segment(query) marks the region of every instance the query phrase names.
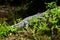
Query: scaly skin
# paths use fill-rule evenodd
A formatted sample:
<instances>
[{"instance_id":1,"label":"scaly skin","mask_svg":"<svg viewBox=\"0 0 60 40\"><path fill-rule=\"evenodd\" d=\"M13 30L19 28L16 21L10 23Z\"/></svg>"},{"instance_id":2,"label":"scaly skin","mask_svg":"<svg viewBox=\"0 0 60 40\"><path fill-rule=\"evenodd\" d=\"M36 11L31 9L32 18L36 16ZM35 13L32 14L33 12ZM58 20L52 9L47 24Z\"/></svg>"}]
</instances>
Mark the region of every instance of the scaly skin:
<instances>
[{"instance_id":1,"label":"scaly skin","mask_svg":"<svg viewBox=\"0 0 60 40\"><path fill-rule=\"evenodd\" d=\"M28 20L32 20L34 18L32 17L37 17L42 18L43 17L43 13L37 13L37 14L27 17L20 22L12 26L14 27L23 28L21 27L27 26L28 28L29 24Z\"/></svg>"}]
</instances>

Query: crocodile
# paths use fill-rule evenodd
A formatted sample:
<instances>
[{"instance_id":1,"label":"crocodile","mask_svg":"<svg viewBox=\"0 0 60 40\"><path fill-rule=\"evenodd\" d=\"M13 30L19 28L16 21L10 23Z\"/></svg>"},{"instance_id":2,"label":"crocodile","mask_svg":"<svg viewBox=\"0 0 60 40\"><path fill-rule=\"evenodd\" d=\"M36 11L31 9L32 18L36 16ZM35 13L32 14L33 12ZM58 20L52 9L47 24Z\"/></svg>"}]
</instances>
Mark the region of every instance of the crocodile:
<instances>
[{"instance_id":1,"label":"crocodile","mask_svg":"<svg viewBox=\"0 0 60 40\"><path fill-rule=\"evenodd\" d=\"M28 20L32 20L34 16L35 17L43 18L43 13L37 13L37 14L30 16L29 16L25 18L20 22L12 26L13 27L23 28L25 24L26 28L27 26L28 28L29 24Z\"/></svg>"}]
</instances>

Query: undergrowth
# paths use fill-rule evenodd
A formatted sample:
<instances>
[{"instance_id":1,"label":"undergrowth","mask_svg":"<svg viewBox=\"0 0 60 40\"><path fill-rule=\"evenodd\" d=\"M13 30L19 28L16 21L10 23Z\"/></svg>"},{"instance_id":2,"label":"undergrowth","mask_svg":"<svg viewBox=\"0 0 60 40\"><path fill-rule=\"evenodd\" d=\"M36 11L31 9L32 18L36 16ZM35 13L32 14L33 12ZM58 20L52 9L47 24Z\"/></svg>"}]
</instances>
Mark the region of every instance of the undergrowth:
<instances>
[{"instance_id":1,"label":"undergrowth","mask_svg":"<svg viewBox=\"0 0 60 40\"><path fill-rule=\"evenodd\" d=\"M10 32L14 32L20 34L19 36L21 37L19 37L20 39L21 40L25 38L26 40L30 39L28 40L52 40L53 39L57 40L57 39L56 35L57 36L60 35L60 8L54 8L50 10L48 10L45 12L44 12L43 16L44 14L43 18L35 17L31 20L28 20L30 25L28 26L30 27L24 27L23 29L19 29L19 31L19 33L17 29L19 28L17 28L10 26L6 25L5 20L4 23L0 24L0 36L9 36L7 34ZM59 39L60 36L58 37ZM21 36L22 35L24 36ZM55 38L56 38L56 39L55 39Z\"/></svg>"},{"instance_id":2,"label":"undergrowth","mask_svg":"<svg viewBox=\"0 0 60 40\"><path fill-rule=\"evenodd\" d=\"M29 21L30 24L30 26L28 27L27 28L25 27L25 31L27 31L28 33L31 33L31 35L30 35L32 37L32 39L34 39L34 40L52 40L55 36L56 40L57 40L56 36L60 35L59 33L60 33L60 8L54 8L54 9L48 10L46 12L44 12L44 15L43 18L35 17L32 20ZM46 38L43 37L42 36L46 35ZM28 36L28 35L27 35ZM60 36L59 36L60 37ZM42 38L41 37L42 37Z\"/></svg>"}]
</instances>

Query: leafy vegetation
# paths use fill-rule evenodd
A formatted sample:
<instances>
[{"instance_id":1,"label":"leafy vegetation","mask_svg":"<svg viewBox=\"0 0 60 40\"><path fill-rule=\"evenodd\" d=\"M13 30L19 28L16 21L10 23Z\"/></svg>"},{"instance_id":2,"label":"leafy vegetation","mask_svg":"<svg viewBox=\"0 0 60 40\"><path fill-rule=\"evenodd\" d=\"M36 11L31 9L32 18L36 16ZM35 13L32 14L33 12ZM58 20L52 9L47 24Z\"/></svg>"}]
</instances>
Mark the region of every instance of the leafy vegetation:
<instances>
[{"instance_id":1,"label":"leafy vegetation","mask_svg":"<svg viewBox=\"0 0 60 40\"><path fill-rule=\"evenodd\" d=\"M27 2L26 4L24 4L24 6L23 5L15 8L13 7L13 8L10 8L8 7L9 5L6 4L9 2L7 0L5 4L7 5L8 8L6 8L6 10L5 10L7 14L9 14L9 16L7 16L7 18L5 17L4 18L0 18L0 40L9 40L10 39L10 40L60 40L59 36L60 37L60 7L59 7L56 5L57 3L56 2L46 3L47 5L46 8L49 9L47 11L43 12L44 14L43 14L44 15L43 18L39 18L39 17L33 17L33 19L32 20L28 20L29 23L30 25L27 27L24 26L24 28L20 29L16 27L11 26L7 23L7 21L11 22L10 20L12 20L13 23L12 24L15 24L19 22L22 20L22 18L18 18L23 16L20 16L20 14L19 13L23 13L24 14L26 12L26 13L29 13L32 10L33 7L34 11L31 12L31 13L34 13L35 11L39 11L34 9L39 9L38 6L35 5L32 5L32 4L35 4L35 2L36 2L36 4L38 4L38 1L40 1L38 0L38 1L35 1L33 0L33 1L29 1L28 3L27 1L24 1ZM5 9L4 7L0 6L0 10ZM21 4L23 4L22 2ZM26 6L26 5L28 5ZM27 7L27 6L29 6ZM33 6L31 7L31 6ZM29 9L29 8L31 8ZM27 11L27 10L29 10ZM22 0L21 0L22 1ZM12 1L11 2L12 2ZM10 4L10 3L9 3ZM35 6L36 6L36 7ZM29 11L29 12L28 12ZM17 15L18 14L18 15Z\"/></svg>"},{"instance_id":2,"label":"leafy vegetation","mask_svg":"<svg viewBox=\"0 0 60 40\"><path fill-rule=\"evenodd\" d=\"M59 15L60 15L60 8L53 8L54 9L48 10L46 12L44 12L44 15L43 18L39 18L39 17L33 17L33 19L32 20L28 20L30 25L29 27L25 27L22 29L21 30L19 29L19 30L17 30L18 28L14 28L10 26L10 27L9 26L7 27L7 26L1 25L1 31L0 31L0 35L6 35L8 32L12 32L14 34L13 32L16 32L16 34L15 35L18 34L19 35L19 38L17 39L22 40L25 39L25 40L28 40L29 39L29 40L52 40L52 39L55 39L58 40L57 38L59 38L60 39L59 37L60 37L59 35L60 35L60 23L59 22L60 22L60 16ZM3 29L3 30L2 30ZM58 36L58 37L57 37ZM21 38L20 37L21 37ZM20 39L19 39L20 38Z\"/></svg>"},{"instance_id":3,"label":"leafy vegetation","mask_svg":"<svg viewBox=\"0 0 60 40\"><path fill-rule=\"evenodd\" d=\"M5 20L4 19L1 23L0 21L0 37L3 36L7 36L8 32L14 32L15 31L16 32L18 28L12 27L13 26L8 26Z\"/></svg>"},{"instance_id":4,"label":"leafy vegetation","mask_svg":"<svg viewBox=\"0 0 60 40\"><path fill-rule=\"evenodd\" d=\"M56 7L57 6L56 2L51 2L49 3L44 3L47 5L46 8L47 9L51 9Z\"/></svg>"},{"instance_id":5,"label":"leafy vegetation","mask_svg":"<svg viewBox=\"0 0 60 40\"><path fill-rule=\"evenodd\" d=\"M41 40L45 39L43 40L52 40L53 38L54 37L58 35L60 35L59 33L60 31L59 32L60 28L60 22L59 24L60 19L60 15L59 17L60 13L60 8L53 8L55 9L48 10L45 12L44 13L44 17L42 18L36 18L36 17L29 21L30 25L28 28L25 28L26 31L31 33L32 34L31 37L33 36L33 39L37 40ZM43 38L43 39L41 37L43 35L47 35L49 37L46 39ZM57 40L57 39L56 38L56 40Z\"/></svg>"}]
</instances>

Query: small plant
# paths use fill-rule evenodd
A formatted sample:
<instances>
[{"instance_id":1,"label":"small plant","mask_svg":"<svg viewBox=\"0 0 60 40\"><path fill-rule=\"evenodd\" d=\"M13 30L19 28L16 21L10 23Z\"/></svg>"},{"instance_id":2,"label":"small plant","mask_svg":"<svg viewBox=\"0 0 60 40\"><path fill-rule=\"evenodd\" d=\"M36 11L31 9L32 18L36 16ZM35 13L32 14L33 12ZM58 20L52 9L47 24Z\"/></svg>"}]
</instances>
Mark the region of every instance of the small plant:
<instances>
[{"instance_id":1,"label":"small plant","mask_svg":"<svg viewBox=\"0 0 60 40\"><path fill-rule=\"evenodd\" d=\"M4 23L0 23L0 36L7 36L8 32L16 32L18 28L7 25L5 21L2 22Z\"/></svg>"},{"instance_id":2,"label":"small plant","mask_svg":"<svg viewBox=\"0 0 60 40\"><path fill-rule=\"evenodd\" d=\"M14 20L14 24L18 23L23 19L21 18Z\"/></svg>"},{"instance_id":3,"label":"small plant","mask_svg":"<svg viewBox=\"0 0 60 40\"><path fill-rule=\"evenodd\" d=\"M13 27L9 26L6 26L0 25L0 36L7 36L9 32L16 32L18 28Z\"/></svg>"},{"instance_id":4,"label":"small plant","mask_svg":"<svg viewBox=\"0 0 60 40\"><path fill-rule=\"evenodd\" d=\"M56 7L57 6L56 2L52 2L50 3L44 3L47 5L46 8L47 9L51 9Z\"/></svg>"}]
</instances>

